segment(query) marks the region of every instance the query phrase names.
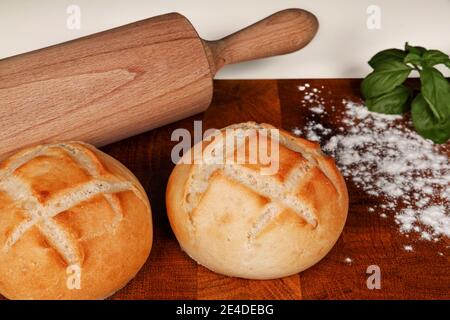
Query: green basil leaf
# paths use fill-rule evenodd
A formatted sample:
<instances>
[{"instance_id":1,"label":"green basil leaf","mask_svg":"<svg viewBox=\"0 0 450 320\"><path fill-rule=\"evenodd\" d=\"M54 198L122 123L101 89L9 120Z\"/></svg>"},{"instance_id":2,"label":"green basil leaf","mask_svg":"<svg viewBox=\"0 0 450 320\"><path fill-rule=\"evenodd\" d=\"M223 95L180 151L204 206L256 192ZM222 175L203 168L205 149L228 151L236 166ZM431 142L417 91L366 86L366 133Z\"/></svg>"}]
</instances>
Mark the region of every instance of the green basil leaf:
<instances>
[{"instance_id":1,"label":"green basil leaf","mask_svg":"<svg viewBox=\"0 0 450 320\"><path fill-rule=\"evenodd\" d=\"M447 120L450 116L450 85L441 72L434 68L430 67L425 67L420 71L421 85L421 92L424 98L428 104L431 111L437 119L439 121L443 121Z\"/></svg>"},{"instance_id":2,"label":"green basil leaf","mask_svg":"<svg viewBox=\"0 0 450 320\"><path fill-rule=\"evenodd\" d=\"M370 74L362 81L361 86L361 91L365 99L376 97L391 91L398 86L404 82L410 73L412 69L406 65L402 62L394 60L388 60L384 62L377 64L377 69Z\"/></svg>"},{"instance_id":3,"label":"green basil leaf","mask_svg":"<svg viewBox=\"0 0 450 320\"><path fill-rule=\"evenodd\" d=\"M427 50L423 47L417 46L410 46L407 41L405 44L405 51L407 51L407 53L411 53L415 54L419 56L422 56L426 51Z\"/></svg>"},{"instance_id":4,"label":"green basil leaf","mask_svg":"<svg viewBox=\"0 0 450 320\"><path fill-rule=\"evenodd\" d=\"M396 87L393 91L389 92L378 97L366 99L365 102L366 105L370 111L387 114L401 114L409 110L410 104L408 103L412 94L412 90L402 84L401 86Z\"/></svg>"},{"instance_id":5,"label":"green basil leaf","mask_svg":"<svg viewBox=\"0 0 450 320\"><path fill-rule=\"evenodd\" d=\"M369 65L374 69L376 69L378 64L391 59L401 61L405 58L406 53L402 50L398 49L388 49L381 51L374 55L368 62Z\"/></svg>"},{"instance_id":6,"label":"green basil leaf","mask_svg":"<svg viewBox=\"0 0 450 320\"><path fill-rule=\"evenodd\" d=\"M422 58L422 62L423 66L427 66L431 67L438 64L444 64L449 61L449 56L446 54L438 50L428 50L423 54Z\"/></svg>"},{"instance_id":7,"label":"green basil leaf","mask_svg":"<svg viewBox=\"0 0 450 320\"><path fill-rule=\"evenodd\" d=\"M436 143L444 143L450 139L450 116L445 121L441 122L437 119L429 107L429 105L422 95L421 93L413 100L412 105L411 114L413 123L415 128L418 133L424 137L429 139Z\"/></svg>"},{"instance_id":8,"label":"green basil leaf","mask_svg":"<svg viewBox=\"0 0 450 320\"><path fill-rule=\"evenodd\" d=\"M404 59L404 63L410 63L414 65L421 65L422 63L422 58L419 54L410 52L410 53L407 54Z\"/></svg>"},{"instance_id":9,"label":"green basil leaf","mask_svg":"<svg viewBox=\"0 0 450 320\"><path fill-rule=\"evenodd\" d=\"M445 64L449 69L450 67L450 58Z\"/></svg>"}]
</instances>

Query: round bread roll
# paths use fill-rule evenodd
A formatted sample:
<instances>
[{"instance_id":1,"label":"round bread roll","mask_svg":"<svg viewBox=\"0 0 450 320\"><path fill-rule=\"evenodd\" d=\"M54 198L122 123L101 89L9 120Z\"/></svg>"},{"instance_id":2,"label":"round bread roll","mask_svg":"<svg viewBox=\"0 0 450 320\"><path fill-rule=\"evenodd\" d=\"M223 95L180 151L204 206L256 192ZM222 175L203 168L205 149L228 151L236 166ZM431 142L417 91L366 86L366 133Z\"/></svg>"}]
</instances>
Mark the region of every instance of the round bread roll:
<instances>
[{"instance_id":1,"label":"round bread roll","mask_svg":"<svg viewBox=\"0 0 450 320\"><path fill-rule=\"evenodd\" d=\"M133 278L145 262L150 252L152 243L152 225L150 204L143 188L133 174L118 161L89 145L79 142L42 145L19 152L0 164L0 294L11 299L103 299L113 294Z\"/></svg>"},{"instance_id":2,"label":"round bread roll","mask_svg":"<svg viewBox=\"0 0 450 320\"><path fill-rule=\"evenodd\" d=\"M295 137L266 124L259 125L251 122L230 126L211 136L196 146L183 156L171 174L166 195L168 216L173 230L183 250L200 264L218 273L230 276L253 279L271 279L292 275L311 267L324 257L332 248L342 231L346 220L348 208L348 195L345 183L333 160L322 153L318 144ZM277 170L262 170L269 168L268 162L250 151L253 144L261 154L274 155L270 164ZM238 160L238 154L246 156ZM277 149L271 145L278 145Z\"/></svg>"}]
</instances>

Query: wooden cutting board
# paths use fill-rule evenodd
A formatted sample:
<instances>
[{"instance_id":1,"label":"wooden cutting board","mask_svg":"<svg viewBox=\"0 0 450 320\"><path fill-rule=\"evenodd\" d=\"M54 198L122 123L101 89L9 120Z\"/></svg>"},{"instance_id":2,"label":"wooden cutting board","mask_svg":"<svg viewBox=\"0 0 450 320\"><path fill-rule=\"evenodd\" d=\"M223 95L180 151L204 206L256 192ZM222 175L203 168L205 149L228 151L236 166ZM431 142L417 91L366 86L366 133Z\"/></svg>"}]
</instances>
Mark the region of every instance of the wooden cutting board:
<instances>
[{"instance_id":1,"label":"wooden cutting board","mask_svg":"<svg viewBox=\"0 0 450 320\"><path fill-rule=\"evenodd\" d=\"M220 128L229 124L246 121L268 122L288 130L304 124L310 115L307 110L300 109L300 101L303 96L296 86L309 82L312 87L319 88L323 85L330 92L325 104L327 108L331 106L333 99L337 108L343 108L339 102L344 98L358 100L359 80L296 80L216 81L212 105L206 112L133 138L105 147L104 150L120 160L136 174L145 187L151 199L154 217L155 240L151 255L143 269L131 283L111 298L114 299L425 299L450 299L450 278L449 239L435 243L415 240L400 234L392 216L384 219L377 214L369 213L367 209L384 199L369 197L349 181L350 207L349 216L343 234L334 248L320 263L301 274L278 280L264 281L254 281L225 277L214 273L197 264L181 251L167 221L164 199L166 183L173 166L170 160L170 151L175 142L170 141L171 132L177 128L186 128L193 131L193 120L203 120L204 129L212 127ZM381 290L368 290L366 284L366 268L373 263L381 267ZM334 119L324 119L325 127L335 128ZM403 249L404 245L413 243L414 251L409 253ZM352 258L352 264L345 262L347 257Z\"/></svg>"},{"instance_id":2,"label":"wooden cutting board","mask_svg":"<svg viewBox=\"0 0 450 320\"><path fill-rule=\"evenodd\" d=\"M198 265L181 251L169 225L166 215L164 196L167 180L174 165L170 161L171 148L177 143L169 141L172 131L177 128L186 128L193 131L193 120L203 120L204 129L211 127L219 128L232 123L248 121L268 122L288 130L303 125L310 115L307 110L301 110L299 102L303 96L296 86L308 83L317 88L323 86L331 91L324 105L329 109L333 102L349 99L358 100L359 80L277 80L241 81L216 81L212 105L206 112L103 148L106 152L120 160L136 174L148 193L152 204L154 224L154 245L149 259L137 277L110 299L450 299L450 278L449 239L435 243L419 241L400 234L392 216L382 220L378 214L368 213L368 208L385 199L370 197L347 180L350 197L350 211L344 232L333 249L321 262L300 274L283 279L267 281L253 281L226 277L214 273ZM366 284L366 268L373 263L381 267L381 290L368 290ZM324 125L335 129L337 125L331 119L324 119ZM409 253L403 249L404 245L413 243L414 251ZM344 261L348 256L353 260L351 264ZM336 108L342 108L341 103L335 103Z\"/></svg>"}]
</instances>

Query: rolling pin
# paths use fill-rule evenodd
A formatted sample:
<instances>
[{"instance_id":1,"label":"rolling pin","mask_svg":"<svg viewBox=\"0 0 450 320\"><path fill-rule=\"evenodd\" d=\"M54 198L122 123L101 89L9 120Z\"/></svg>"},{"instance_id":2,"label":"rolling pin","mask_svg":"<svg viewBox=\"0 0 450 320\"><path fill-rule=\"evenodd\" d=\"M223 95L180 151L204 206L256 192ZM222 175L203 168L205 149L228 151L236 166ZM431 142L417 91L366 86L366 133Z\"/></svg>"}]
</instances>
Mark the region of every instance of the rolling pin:
<instances>
[{"instance_id":1,"label":"rolling pin","mask_svg":"<svg viewBox=\"0 0 450 320\"><path fill-rule=\"evenodd\" d=\"M204 111L212 100L214 74L224 65L293 52L307 45L318 31L318 21L314 15L301 9L288 9L274 14L240 31L217 41L206 41L200 38L193 26L184 16L174 13L158 16L50 47L0 60L0 159L5 157L18 149L35 144L67 140L81 140L99 146L111 143Z\"/></svg>"}]
</instances>

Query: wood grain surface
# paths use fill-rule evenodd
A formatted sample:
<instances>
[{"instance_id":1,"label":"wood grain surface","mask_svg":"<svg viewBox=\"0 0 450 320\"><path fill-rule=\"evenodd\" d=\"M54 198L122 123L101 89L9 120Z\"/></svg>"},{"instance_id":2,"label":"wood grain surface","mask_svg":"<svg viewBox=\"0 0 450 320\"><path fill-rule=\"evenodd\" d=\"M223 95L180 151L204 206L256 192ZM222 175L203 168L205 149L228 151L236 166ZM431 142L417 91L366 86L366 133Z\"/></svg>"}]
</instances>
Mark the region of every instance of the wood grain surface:
<instances>
[{"instance_id":1,"label":"wood grain surface","mask_svg":"<svg viewBox=\"0 0 450 320\"><path fill-rule=\"evenodd\" d=\"M177 128L193 129L193 120L203 120L203 129L214 127L219 128L234 123L248 121L267 122L289 130L304 123L308 117L308 111L300 108L301 95L296 86L307 82L316 87L323 86L331 92L326 100L327 107L334 103L339 109L342 98L358 100L359 80L248 80L244 81L216 81L212 105L204 113L104 148L105 151L122 161L136 174L148 192L153 207L155 238L152 253L144 268L130 284L116 294L112 299L450 299L450 278L449 239L435 243L415 240L400 234L392 216L384 219L377 214L369 213L367 208L384 199L369 197L347 180L350 197L350 211L344 232L332 251L318 264L300 274L283 279L267 281L253 281L226 277L214 273L197 264L181 251L169 225L166 215L164 199L166 183L173 166L170 159L171 148L177 143L169 141L172 131ZM366 285L367 275L366 270L369 265L378 265L381 269L381 290L369 290ZM327 127L335 127L334 119L330 117L323 124ZM403 246L413 242L414 252L404 251ZM348 256L353 260L351 264L344 262ZM445 256L440 256L437 252L443 252Z\"/></svg>"},{"instance_id":2,"label":"wood grain surface","mask_svg":"<svg viewBox=\"0 0 450 320\"><path fill-rule=\"evenodd\" d=\"M205 46L205 50L209 58L211 71L213 75L224 65L294 52L306 46L314 37L317 32L319 25L317 18L310 12L300 9L286 9L271 15L260 21L222 39L211 41L204 41Z\"/></svg>"},{"instance_id":3,"label":"wood grain surface","mask_svg":"<svg viewBox=\"0 0 450 320\"><path fill-rule=\"evenodd\" d=\"M382 220L378 214L369 213L367 208L385 199L370 197L347 180L350 197L350 210L344 232L333 249L321 262L300 274L278 280L264 281L253 281L226 277L214 273L197 264L181 251L168 223L165 207L165 187L173 165L170 159L171 148L178 142L171 142L171 133L178 128L193 130L193 120L203 120L203 129L214 127L219 128L234 123L248 121L266 122L290 130L305 123L310 115L307 110L300 107L302 94L296 87L307 82L316 87L324 86L329 91L325 105L328 109L332 104L342 109L340 102L343 98L358 100L358 89L360 80L345 79L341 80L264 80L216 81L212 104L206 112L103 148L108 153L121 161L136 174L148 193L152 205L154 226L154 243L150 257L144 267L128 285L110 299L450 299L450 279L449 242L447 238L435 243L420 240L400 234L392 216ZM366 285L367 275L366 270L369 265L378 265L381 270L381 290L369 290ZM325 126L335 128L336 124L333 117L323 119ZM414 251L410 252L403 250L403 245L413 243ZM352 263L344 262L347 257L352 258Z\"/></svg>"},{"instance_id":4,"label":"wood grain surface","mask_svg":"<svg viewBox=\"0 0 450 320\"><path fill-rule=\"evenodd\" d=\"M29 145L56 140L81 140L96 145L104 145L204 111L211 101L212 93L212 78L207 57L203 48L203 44L190 22L181 15L173 13L144 20L68 42L6 59L0 61L0 151L0 157Z\"/></svg>"}]
</instances>

